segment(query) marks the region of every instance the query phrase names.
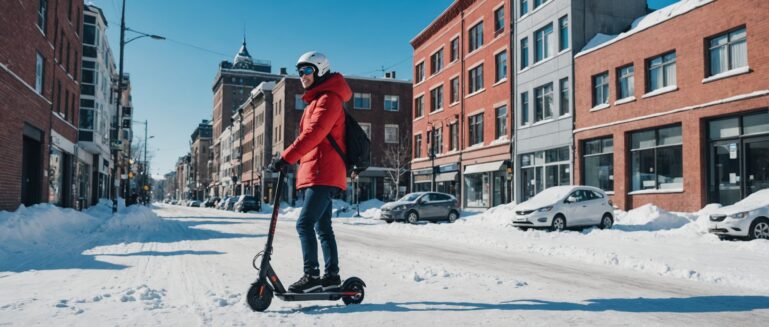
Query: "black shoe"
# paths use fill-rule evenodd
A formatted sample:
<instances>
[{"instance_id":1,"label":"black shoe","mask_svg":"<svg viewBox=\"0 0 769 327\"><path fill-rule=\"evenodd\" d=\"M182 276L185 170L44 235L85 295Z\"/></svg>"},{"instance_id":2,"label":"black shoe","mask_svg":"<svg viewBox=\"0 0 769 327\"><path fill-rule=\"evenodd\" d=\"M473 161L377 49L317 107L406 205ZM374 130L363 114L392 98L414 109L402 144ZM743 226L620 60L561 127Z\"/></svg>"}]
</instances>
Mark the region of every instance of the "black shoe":
<instances>
[{"instance_id":1,"label":"black shoe","mask_svg":"<svg viewBox=\"0 0 769 327\"><path fill-rule=\"evenodd\" d=\"M321 279L317 276L312 276L305 274L302 278L293 284L289 288L289 292L296 293L307 293L314 292L322 290Z\"/></svg>"},{"instance_id":2,"label":"black shoe","mask_svg":"<svg viewBox=\"0 0 769 327\"><path fill-rule=\"evenodd\" d=\"M322 287L323 291L335 291L339 290L341 282L339 275L335 275L325 274L324 275L321 280Z\"/></svg>"}]
</instances>

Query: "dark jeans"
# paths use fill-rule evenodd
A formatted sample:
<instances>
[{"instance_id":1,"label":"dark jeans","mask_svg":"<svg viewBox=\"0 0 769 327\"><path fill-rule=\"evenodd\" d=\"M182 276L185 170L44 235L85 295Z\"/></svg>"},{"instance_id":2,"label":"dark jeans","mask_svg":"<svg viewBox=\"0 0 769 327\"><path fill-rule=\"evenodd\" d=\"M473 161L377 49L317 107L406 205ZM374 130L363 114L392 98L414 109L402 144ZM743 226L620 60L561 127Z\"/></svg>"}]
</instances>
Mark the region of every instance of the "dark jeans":
<instances>
[{"instance_id":1,"label":"dark jeans","mask_svg":"<svg viewBox=\"0 0 769 327\"><path fill-rule=\"evenodd\" d=\"M320 275L319 270L316 235L320 241L325 261L325 273L335 275L339 274L337 245L331 224L332 208L332 196L339 192L339 188L327 186L313 186L305 189L304 196L304 204L296 224L296 228L298 232L302 248L303 256L304 273L314 276Z\"/></svg>"}]
</instances>

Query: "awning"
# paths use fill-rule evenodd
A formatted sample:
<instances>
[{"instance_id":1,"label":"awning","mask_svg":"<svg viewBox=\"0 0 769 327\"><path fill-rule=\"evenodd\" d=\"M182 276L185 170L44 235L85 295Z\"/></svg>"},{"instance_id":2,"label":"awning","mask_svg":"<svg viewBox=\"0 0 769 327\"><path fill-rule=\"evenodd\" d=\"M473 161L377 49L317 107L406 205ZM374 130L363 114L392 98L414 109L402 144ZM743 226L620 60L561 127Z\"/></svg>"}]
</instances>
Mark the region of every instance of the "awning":
<instances>
[{"instance_id":1,"label":"awning","mask_svg":"<svg viewBox=\"0 0 769 327\"><path fill-rule=\"evenodd\" d=\"M455 181L457 176L458 172L453 172L443 173L436 175L436 182L446 182Z\"/></svg>"},{"instance_id":2,"label":"awning","mask_svg":"<svg viewBox=\"0 0 769 327\"><path fill-rule=\"evenodd\" d=\"M466 166L464 174L472 174L479 173L496 171L500 171L505 163L503 159L502 161L498 161L480 164Z\"/></svg>"},{"instance_id":3,"label":"awning","mask_svg":"<svg viewBox=\"0 0 769 327\"><path fill-rule=\"evenodd\" d=\"M431 181L431 175L415 175L414 178L413 182L416 183L430 183Z\"/></svg>"}]
</instances>

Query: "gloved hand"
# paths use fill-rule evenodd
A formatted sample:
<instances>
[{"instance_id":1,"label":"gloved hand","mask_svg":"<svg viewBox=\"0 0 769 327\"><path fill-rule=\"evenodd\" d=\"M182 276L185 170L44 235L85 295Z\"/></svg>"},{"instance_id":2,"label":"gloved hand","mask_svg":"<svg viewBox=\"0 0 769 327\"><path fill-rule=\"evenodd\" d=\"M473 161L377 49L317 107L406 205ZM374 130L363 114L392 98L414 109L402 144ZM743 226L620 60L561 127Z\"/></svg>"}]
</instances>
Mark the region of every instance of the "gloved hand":
<instances>
[{"instance_id":1,"label":"gloved hand","mask_svg":"<svg viewBox=\"0 0 769 327\"><path fill-rule=\"evenodd\" d=\"M290 164L281 157L276 157L269 165L267 169L273 172L279 172L285 169Z\"/></svg>"}]
</instances>

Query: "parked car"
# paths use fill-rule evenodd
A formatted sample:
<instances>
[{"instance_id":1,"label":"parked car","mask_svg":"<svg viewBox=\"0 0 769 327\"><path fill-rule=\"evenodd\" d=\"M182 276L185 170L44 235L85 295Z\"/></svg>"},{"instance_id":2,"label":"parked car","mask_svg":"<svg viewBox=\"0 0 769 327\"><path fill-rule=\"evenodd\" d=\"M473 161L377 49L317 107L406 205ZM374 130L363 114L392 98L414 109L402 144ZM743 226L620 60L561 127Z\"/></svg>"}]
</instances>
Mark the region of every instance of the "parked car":
<instances>
[{"instance_id":1,"label":"parked car","mask_svg":"<svg viewBox=\"0 0 769 327\"><path fill-rule=\"evenodd\" d=\"M204 202L204 206L207 208L214 207L219 200L219 198L217 197L211 197Z\"/></svg>"},{"instance_id":2,"label":"parked car","mask_svg":"<svg viewBox=\"0 0 769 327\"><path fill-rule=\"evenodd\" d=\"M234 206L237 201L239 197L237 196L230 196L225 202L223 209L225 210L232 211L234 210Z\"/></svg>"},{"instance_id":3,"label":"parked car","mask_svg":"<svg viewBox=\"0 0 769 327\"><path fill-rule=\"evenodd\" d=\"M225 205L228 200L231 196L225 196L220 199L220 200L217 204L215 208L218 209L224 210L225 209Z\"/></svg>"},{"instance_id":4,"label":"parked car","mask_svg":"<svg viewBox=\"0 0 769 327\"><path fill-rule=\"evenodd\" d=\"M763 189L753 193L744 199L732 205L722 207L715 210L709 215L710 221L709 232L719 235L720 238L725 239L731 237L738 237L750 239L769 239L769 189Z\"/></svg>"},{"instance_id":5,"label":"parked car","mask_svg":"<svg viewBox=\"0 0 769 327\"><path fill-rule=\"evenodd\" d=\"M380 218L388 223L395 221L405 221L413 224L421 220L434 221L445 220L449 222L453 222L459 218L461 210L456 198L450 194L435 192L417 192L408 194L397 201L388 203L382 206Z\"/></svg>"},{"instance_id":6,"label":"parked car","mask_svg":"<svg viewBox=\"0 0 769 327\"><path fill-rule=\"evenodd\" d=\"M192 207L200 207L201 205L202 204L198 201L196 200L192 200L190 201L189 202L189 206Z\"/></svg>"},{"instance_id":7,"label":"parked car","mask_svg":"<svg viewBox=\"0 0 769 327\"><path fill-rule=\"evenodd\" d=\"M238 212L257 211L261 209L256 197L248 195L241 195L238 199L234 205L234 211Z\"/></svg>"},{"instance_id":8,"label":"parked car","mask_svg":"<svg viewBox=\"0 0 769 327\"><path fill-rule=\"evenodd\" d=\"M547 228L558 231L574 227L586 227L597 226L602 229L610 229L613 225L614 221L612 204L602 189L588 186L557 186L546 189L530 199L514 207L515 216L512 220L513 226L525 231L529 228Z\"/></svg>"}]
</instances>

